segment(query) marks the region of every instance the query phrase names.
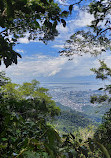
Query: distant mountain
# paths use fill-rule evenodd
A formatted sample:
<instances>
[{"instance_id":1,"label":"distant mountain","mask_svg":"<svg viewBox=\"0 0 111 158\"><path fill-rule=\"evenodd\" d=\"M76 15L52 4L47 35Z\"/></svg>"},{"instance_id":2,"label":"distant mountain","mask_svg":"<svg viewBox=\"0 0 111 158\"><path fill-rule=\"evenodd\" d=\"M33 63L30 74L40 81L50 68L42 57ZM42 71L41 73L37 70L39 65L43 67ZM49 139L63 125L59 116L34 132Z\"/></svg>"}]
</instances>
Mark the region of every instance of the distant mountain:
<instances>
[{"instance_id":1,"label":"distant mountain","mask_svg":"<svg viewBox=\"0 0 111 158\"><path fill-rule=\"evenodd\" d=\"M96 83L96 84L101 82L95 78L95 75L91 75L89 76L79 76L67 78L64 78L59 76L57 77L53 76L42 78L37 78L37 80L38 80L42 83L46 83L44 82L48 83L46 82L51 83L53 83L51 82L56 83L84 83L84 84L88 82L92 83Z\"/></svg>"}]
</instances>

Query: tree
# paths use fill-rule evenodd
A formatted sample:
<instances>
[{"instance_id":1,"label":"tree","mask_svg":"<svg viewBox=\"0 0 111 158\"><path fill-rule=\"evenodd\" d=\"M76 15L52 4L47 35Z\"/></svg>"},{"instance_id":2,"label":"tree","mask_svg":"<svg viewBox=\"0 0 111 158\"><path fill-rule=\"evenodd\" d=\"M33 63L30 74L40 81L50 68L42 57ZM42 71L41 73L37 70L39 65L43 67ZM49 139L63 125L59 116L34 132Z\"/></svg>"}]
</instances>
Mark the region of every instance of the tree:
<instances>
[{"instance_id":1,"label":"tree","mask_svg":"<svg viewBox=\"0 0 111 158\"><path fill-rule=\"evenodd\" d=\"M0 90L1 95L0 104L0 154L1 158L16 157L25 157L25 155L27 155L27 151L28 152L33 155L35 151L39 158L43 155L54 157L58 154L58 145L56 145L60 143L60 138L56 130L51 127L47 122L54 117L54 116L59 114L60 110L59 108L55 106L55 102L47 95L47 89L43 88L41 92L41 87L38 87L38 81L34 80L30 83L23 83L23 85L21 85L15 84L10 82L2 86L1 87L1 92Z\"/></svg>"},{"instance_id":2,"label":"tree","mask_svg":"<svg viewBox=\"0 0 111 158\"><path fill-rule=\"evenodd\" d=\"M94 135L94 138L100 143L104 145L107 149L110 155L111 155L111 141L110 137L111 127L110 129L111 125L111 108L108 112L107 111L103 117L102 124L99 126ZM105 61L100 61L100 67L98 69L92 68L91 70L96 74L96 78L99 79L103 80L102 81L106 80L106 81L110 82L111 76L111 68L108 67L104 62ZM103 95L97 96L92 96L91 99L91 103L96 103L94 102L100 103L104 103L102 102L109 104L110 104L111 100L111 85L107 84L108 85L103 85L105 86L98 89L104 92L104 94Z\"/></svg>"},{"instance_id":3,"label":"tree","mask_svg":"<svg viewBox=\"0 0 111 158\"><path fill-rule=\"evenodd\" d=\"M98 128L94 135L94 136L96 139L98 141L106 147L109 152L110 156L111 154L111 139L110 135L111 131L111 109L104 115L102 123Z\"/></svg>"},{"instance_id":4,"label":"tree","mask_svg":"<svg viewBox=\"0 0 111 158\"><path fill-rule=\"evenodd\" d=\"M92 25L89 27L92 27L94 32L95 32L97 36L106 36L110 39L111 23L111 19L110 15L111 9L111 1L107 0L102 0L98 1L99 0L95 1L91 3L90 2L89 8L89 12L94 15L94 20L92 21Z\"/></svg>"},{"instance_id":5,"label":"tree","mask_svg":"<svg viewBox=\"0 0 111 158\"><path fill-rule=\"evenodd\" d=\"M104 62L105 61L100 61L100 67L98 69L94 68L90 69L96 74L96 78L99 79L103 80L101 81L107 80L105 81L110 81L111 77L111 68L108 67ZM102 91L106 94L102 95L98 96L100 97L94 96L91 97L91 101L92 103L97 102L101 103L102 102L106 102L110 103L111 101L111 95L110 97L111 91L111 85L107 84L109 85L103 85L105 86L98 89Z\"/></svg>"},{"instance_id":6,"label":"tree","mask_svg":"<svg viewBox=\"0 0 111 158\"><path fill-rule=\"evenodd\" d=\"M80 0L70 5L68 11L64 10L65 11L61 11L60 7L52 0L19 0L21 1L9 0L10 1L1 0L0 3L0 26L1 30L0 35L0 65L2 61L3 61L6 66L7 67L13 63L17 64L17 57L21 57L20 53L15 52L14 47L18 42L17 41L18 38L23 37L27 34L29 40L34 40L35 38L39 38L39 40L46 42L49 40L54 40L54 37L58 35L58 32L56 28L57 24L61 22L65 28L66 24L66 20L65 22L64 17L68 16L72 11L74 5L79 5L84 0ZM88 10L89 12L95 16L95 20L93 21L91 26L96 33L100 36L102 35L103 37L106 32L108 33L111 29L110 24L110 5L111 5L109 1L101 0L99 1L95 1L89 5ZM104 23L105 20L105 24L102 24L106 27L105 28L98 24L102 23L100 22ZM104 41L104 38L100 40Z\"/></svg>"},{"instance_id":7,"label":"tree","mask_svg":"<svg viewBox=\"0 0 111 158\"><path fill-rule=\"evenodd\" d=\"M10 79L7 77L6 76L5 72L1 71L0 74L0 86L2 86L10 82Z\"/></svg>"},{"instance_id":8,"label":"tree","mask_svg":"<svg viewBox=\"0 0 111 158\"><path fill-rule=\"evenodd\" d=\"M27 34L28 34L28 38L29 40L33 40L37 38L44 41L45 42L49 40L53 40L56 35L57 37L58 33L56 27L59 22L63 23L64 28L66 24L66 23L64 19L63 18L68 15L69 12L65 11L62 12L59 6L52 0L18 0L20 1L12 0L0 0L0 31L1 29L0 36L0 65L1 65L2 60L6 66L7 67L13 63L17 64L17 57L21 57L20 53L15 52L14 47L18 42L17 41L18 38L23 37Z\"/></svg>"},{"instance_id":9,"label":"tree","mask_svg":"<svg viewBox=\"0 0 111 158\"><path fill-rule=\"evenodd\" d=\"M110 14L111 10L111 2L108 0L95 0L91 3L88 3L90 4L86 7L86 11L87 11L94 16L94 20L93 20L91 25L89 26L88 27L89 31L81 30L78 31L71 36L69 40L67 40L62 51L60 51L61 55L71 56L75 54L82 55L85 53L89 53L92 55L96 55L100 54L105 51L111 49L111 33L110 35L111 27L111 18ZM72 4L69 8L72 10L73 5Z\"/></svg>"}]
</instances>

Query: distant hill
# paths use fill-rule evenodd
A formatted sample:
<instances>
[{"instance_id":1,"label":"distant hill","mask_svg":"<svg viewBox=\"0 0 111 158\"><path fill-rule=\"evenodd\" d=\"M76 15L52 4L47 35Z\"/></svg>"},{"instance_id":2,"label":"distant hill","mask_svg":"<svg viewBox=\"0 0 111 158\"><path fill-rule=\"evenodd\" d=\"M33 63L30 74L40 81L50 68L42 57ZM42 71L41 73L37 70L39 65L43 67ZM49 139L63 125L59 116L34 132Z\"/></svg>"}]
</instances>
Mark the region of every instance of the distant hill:
<instances>
[{"instance_id":1,"label":"distant hill","mask_svg":"<svg viewBox=\"0 0 111 158\"><path fill-rule=\"evenodd\" d=\"M54 124L56 128L57 129L62 132L62 131L65 132L72 132L79 127L84 127L82 128L89 126L87 125L93 124L91 120L89 120L87 116L84 113L75 111L76 110L72 110L71 108L64 106L61 104L57 102L56 104L61 110L61 115L55 118Z\"/></svg>"},{"instance_id":2,"label":"distant hill","mask_svg":"<svg viewBox=\"0 0 111 158\"><path fill-rule=\"evenodd\" d=\"M104 102L104 104L96 106L90 106L86 105L88 106L83 106L82 109L83 113L85 113L87 118L91 119L93 122L101 123L103 115L108 111L109 111L109 110L111 107L111 105L109 104L105 104Z\"/></svg>"}]
</instances>

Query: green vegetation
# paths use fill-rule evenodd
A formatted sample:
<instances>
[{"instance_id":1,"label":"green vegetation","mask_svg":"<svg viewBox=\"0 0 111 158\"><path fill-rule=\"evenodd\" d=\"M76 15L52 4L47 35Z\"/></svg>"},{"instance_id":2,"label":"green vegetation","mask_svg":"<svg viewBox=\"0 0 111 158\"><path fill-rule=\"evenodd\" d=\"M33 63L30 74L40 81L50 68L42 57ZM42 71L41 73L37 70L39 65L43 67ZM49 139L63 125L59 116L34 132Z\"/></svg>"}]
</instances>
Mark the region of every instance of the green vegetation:
<instances>
[{"instance_id":1,"label":"green vegetation","mask_svg":"<svg viewBox=\"0 0 111 158\"><path fill-rule=\"evenodd\" d=\"M111 139L110 135L111 131L111 109L104 115L102 123L99 127L95 134L94 135L94 136L96 139L97 140L105 146L108 150L111 156Z\"/></svg>"},{"instance_id":2,"label":"green vegetation","mask_svg":"<svg viewBox=\"0 0 111 158\"><path fill-rule=\"evenodd\" d=\"M80 5L81 3L82 2L87 4L85 0L79 0L70 5L69 4L68 10L61 10L61 7L53 0L18 0L20 1L11 0L5 1L7 0L0 0L0 26L1 30L0 35L0 66L2 61L3 61L6 66L7 67L13 63L17 64L17 59L22 56L14 50L14 46L18 43L18 39L26 36L26 33L28 33L28 38L29 40L33 40L37 38L43 41L43 42L47 42L49 40L54 40L54 37L58 36L58 31L55 27L59 24L57 23L62 23L65 28L67 22L63 19L70 14L71 14L75 5ZM110 5L110 1L100 0L101 1L95 0L87 6L87 11L94 15L95 20L94 18L90 27L92 30L88 32L83 31L79 31L72 35L70 39L65 43L67 43L65 49L65 50L61 51L61 54L66 54L64 55L69 56L77 53L81 55L82 52L89 52L92 54L96 55L107 50L108 49L110 49L110 32L111 28L110 23L111 23L110 18L110 13L111 9ZM71 47L71 45L75 45L78 46L76 50L75 47ZM99 47L101 49L96 50L95 47ZM88 46L91 49L87 49ZM83 38L80 37L82 36Z\"/></svg>"},{"instance_id":3,"label":"green vegetation","mask_svg":"<svg viewBox=\"0 0 111 158\"><path fill-rule=\"evenodd\" d=\"M111 107L111 105L107 104L108 105L104 104L100 104L100 105L93 106L87 105L89 106L84 106L83 105L82 110L86 115L86 117L90 119L94 122L96 122L100 124L102 122L102 118L105 112L106 114L107 110L108 112Z\"/></svg>"},{"instance_id":4,"label":"green vegetation","mask_svg":"<svg viewBox=\"0 0 111 158\"><path fill-rule=\"evenodd\" d=\"M52 101L50 97L47 96L47 89L39 87L39 82L35 80L34 80L30 83L23 83L23 85L20 85L9 82L1 87L0 92L0 146L0 157L2 158L17 157L23 157L23 155L25 151L32 152L37 152L35 153L41 156L45 152L46 155L46 151L50 153L50 155L56 155L56 147L60 140L60 138L58 134L52 127L47 124L48 119L49 120L56 115L58 115L60 111L55 105L54 101ZM5 82L5 78L3 82Z\"/></svg>"},{"instance_id":5,"label":"green vegetation","mask_svg":"<svg viewBox=\"0 0 111 158\"><path fill-rule=\"evenodd\" d=\"M62 105L60 103L56 103L57 106L61 109L61 113L60 115L55 117L55 119L53 123L54 123L54 127L60 132L58 133L64 134L62 133L67 133L71 132L71 133L75 131L79 128L82 127L80 128L84 128L88 126L89 125L93 124L92 121L88 119L87 115L83 114L82 112L78 112Z\"/></svg>"},{"instance_id":6,"label":"green vegetation","mask_svg":"<svg viewBox=\"0 0 111 158\"><path fill-rule=\"evenodd\" d=\"M16 158L26 158L30 157L34 158L38 157L42 158L66 158L77 157L81 158L82 156L87 158L88 157L96 158L97 157L104 157L104 155L109 158L110 150L109 151L106 149L110 149L110 141L109 137L110 129L110 110L104 119L105 120L101 126L96 130L95 126L91 124L91 122L85 116L85 115L58 104L58 106L62 107L63 111L61 111L61 116L56 116L60 114L60 109L56 105L56 104L47 94L48 89L41 87L40 86L38 81L34 80L30 83L24 83L21 85L12 83L9 79L5 77L4 73L1 73L1 77L2 83L0 90L0 134L0 154L1 158L7 158L11 157ZM58 131L52 125L56 123L60 124ZM63 128L61 131L62 126L67 127L67 131ZM53 122L55 116L56 118L55 122ZM105 132L106 128L108 131L108 133ZM105 143L106 138L107 138L107 142Z\"/></svg>"},{"instance_id":7,"label":"green vegetation","mask_svg":"<svg viewBox=\"0 0 111 158\"><path fill-rule=\"evenodd\" d=\"M111 140L110 136L111 130L111 110L107 112L103 119L102 125L98 128L93 137L93 132L94 132L90 126L86 128L85 124L83 124L83 121L90 123L87 119L75 112L69 111L71 112L61 111L61 116L57 119L66 120L62 123L78 126L74 123L79 123L80 126L85 128L80 128L74 132L66 134L60 137L56 129L55 129L48 123L56 116L60 114L60 110L55 103L47 94L47 89L40 87L38 81L34 80L30 83L23 83L22 85L11 83L10 79L5 77L4 73L0 73L0 158L29 158L27 157L35 158L75 158L111 158ZM17 43L18 38L24 37L27 31L29 34L29 40L33 40L37 37L45 42L49 40L53 40L58 34L56 27L59 22L61 22L65 28L66 23L63 18L72 12L73 7L75 4L69 5L69 11L61 11L60 7L52 0L22 0L18 1L12 0L0 0L0 30L1 28L0 37L0 66L2 60L7 67L13 63L17 64L17 58L22 56L13 50L13 48ZM87 52L87 48L88 46L91 54L97 55L106 50L110 50L110 37L111 23L110 18L111 2L107 0L96 0L88 6L88 10L95 18L90 28L94 28L90 32L80 31L70 37L67 43L73 45L73 47L69 47L61 52L67 56L72 55L76 52L81 55L81 52ZM98 77L103 80L111 78L111 70L103 61L99 61L101 65L99 69L92 69ZM93 96L91 100L92 103L97 102L101 103L102 102L109 103L111 100L110 93L111 95L111 85L106 85L105 88L99 89L105 91L105 95L99 97ZM74 44L78 44L78 51L71 48L75 48ZM90 49L96 47L101 48L100 50ZM76 4L80 4L83 0L79 0ZM42 39L41 33L45 35ZM68 118L65 118L67 114Z\"/></svg>"},{"instance_id":8,"label":"green vegetation","mask_svg":"<svg viewBox=\"0 0 111 158\"><path fill-rule=\"evenodd\" d=\"M43 42L47 42L49 40L54 40L54 37L58 35L58 32L56 28L57 24L61 22L65 28L66 24L66 23L63 18L67 16L70 13L66 11L61 11L61 10L57 3L56 3L52 0L18 0L20 1L12 0L0 0L0 30L1 28L0 35L0 66L2 61L3 61L6 66L7 67L13 63L17 64L17 60L19 56L21 59L21 55L14 50L14 46L18 43L18 39L27 35L29 40L33 40L37 38L43 41Z\"/></svg>"}]
</instances>

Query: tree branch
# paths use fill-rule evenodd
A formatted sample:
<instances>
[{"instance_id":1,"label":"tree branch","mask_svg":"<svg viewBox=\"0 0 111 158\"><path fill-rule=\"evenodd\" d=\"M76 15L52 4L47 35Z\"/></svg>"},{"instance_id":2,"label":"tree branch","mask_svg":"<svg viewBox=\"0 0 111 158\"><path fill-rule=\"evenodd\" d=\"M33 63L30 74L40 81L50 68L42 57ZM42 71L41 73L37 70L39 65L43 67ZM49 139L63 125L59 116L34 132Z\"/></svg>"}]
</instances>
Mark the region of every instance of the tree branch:
<instances>
[{"instance_id":1,"label":"tree branch","mask_svg":"<svg viewBox=\"0 0 111 158\"><path fill-rule=\"evenodd\" d=\"M1 34L9 29L6 29L0 32L0 34Z\"/></svg>"},{"instance_id":2,"label":"tree branch","mask_svg":"<svg viewBox=\"0 0 111 158\"><path fill-rule=\"evenodd\" d=\"M111 30L111 27L107 28L99 33L99 35L100 35L108 30Z\"/></svg>"}]
</instances>

